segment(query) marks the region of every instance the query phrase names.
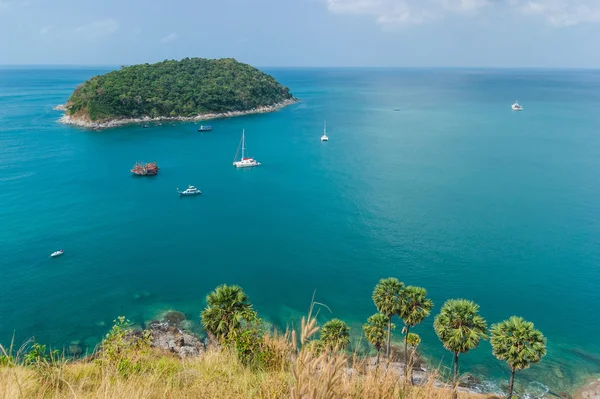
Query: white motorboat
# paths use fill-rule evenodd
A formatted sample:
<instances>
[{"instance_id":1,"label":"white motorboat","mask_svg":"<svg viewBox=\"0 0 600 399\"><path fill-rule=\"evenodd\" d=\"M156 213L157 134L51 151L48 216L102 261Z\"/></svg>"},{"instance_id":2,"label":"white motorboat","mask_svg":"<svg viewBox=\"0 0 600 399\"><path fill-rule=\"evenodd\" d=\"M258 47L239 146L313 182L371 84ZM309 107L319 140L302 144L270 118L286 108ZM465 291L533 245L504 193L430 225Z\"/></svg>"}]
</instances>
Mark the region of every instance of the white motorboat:
<instances>
[{"instance_id":1,"label":"white motorboat","mask_svg":"<svg viewBox=\"0 0 600 399\"><path fill-rule=\"evenodd\" d=\"M514 101L516 102L512 105L512 110L515 111L523 111L523 107L522 106L518 104L518 101Z\"/></svg>"},{"instance_id":2,"label":"white motorboat","mask_svg":"<svg viewBox=\"0 0 600 399\"><path fill-rule=\"evenodd\" d=\"M51 254L50 257L57 257L63 255L64 251L64 250L61 249L61 250L56 251Z\"/></svg>"},{"instance_id":3,"label":"white motorboat","mask_svg":"<svg viewBox=\"0 0 600 399\"><path fill-rule=\"evenodd\" d=\"M253 167L261 165L260 163L251 157L246 157L245 137L245 131L243 130L241 141L235 156L233 164L236 168L242 168ZM241 159L238 161L236 161L240 148L241 146Z\"/></svg>"},{"instance_id":4,"label":"white motorboat","mask_svg":"<svg viewBox=\"0 0 600 399\"><path fill-rule=\"evenodd\" d=\"M324 126L323 135L321 137L321 141L328 141L328 137L326 133L326 122L324 122Z\"/></svg>"},{"instance_id":5,"label":"white motorboat","mask_svg":"<svg viewBox=\"0 0 600 399\"><path fill-rule=\"evenodd\" d=\"M195 187L191 185L189 185L187 189L182 191L181 192L178 188L177 191L180 196L188 196L199 195L203 193L198 189Z\"/></svg>"}]
</instances>

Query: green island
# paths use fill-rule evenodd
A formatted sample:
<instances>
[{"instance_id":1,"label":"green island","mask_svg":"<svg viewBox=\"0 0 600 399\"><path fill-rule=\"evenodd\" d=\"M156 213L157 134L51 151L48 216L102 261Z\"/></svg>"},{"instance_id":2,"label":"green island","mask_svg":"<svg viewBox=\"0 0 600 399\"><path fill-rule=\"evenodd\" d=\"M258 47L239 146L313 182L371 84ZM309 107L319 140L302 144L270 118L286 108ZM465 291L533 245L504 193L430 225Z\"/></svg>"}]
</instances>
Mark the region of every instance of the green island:
<instances>
[{"instance_id":1,"label":"green island","mask_svg":"<svg viewBox=\"0 0 600 399\"><path fill-rule=\"evenodd\" d=\"M61 122L86 127L109 127L146 120L177 119L181 120L202 119L272 111L296 101L288 88L280 84L271 76L253 67L230 58L218 59L186 58L180 61L168 60L153 64L144 64L120 67L121 69L93 77L76 88L62 109L66 112Z\"/></svg>"},{"instance_id":2,"label":"green island","mask_svg":"<svg viewBox=\"0 0 600 399\"><path fill-rule=\"evenodd\" d=\"M336 398L471 399L524 397L518 373L541 361L546 353L546 337L531 323L516 315L488 326L476 303L463 299L448 299L434 318L434 330L441 343L452 355L452 365L443 366L436 360L426 363L417 351L421 338L413 332L425 319L432 316L434 306L425 288L407 285L393 277L379 280L372 293L373 313L358 331L354 331L342 320L334 318L324 321L324 312L316 319L324 305L313 300L305 317L290 322L286 331L279 331L261 319L244 290L237 285L221 285L207 295L205 308L192 317L200 321L207 335L204 339L190 332L191 321L181 312L170 310L141 329L122 316L118 317L97 349L84 355L81 343L73 342L60 352L32 339L18 348L14 343L8 347L0 345L0 392L3 397L45 398L255 398L332 399ZM459 372L459 359L489 338L493 355L505 364L507 382L496 395L473 392L477 377ZM590 397L585 389L575 394L575 399ZM567 392L558 397L571 397Z\"/></svg>"}]
</instances>

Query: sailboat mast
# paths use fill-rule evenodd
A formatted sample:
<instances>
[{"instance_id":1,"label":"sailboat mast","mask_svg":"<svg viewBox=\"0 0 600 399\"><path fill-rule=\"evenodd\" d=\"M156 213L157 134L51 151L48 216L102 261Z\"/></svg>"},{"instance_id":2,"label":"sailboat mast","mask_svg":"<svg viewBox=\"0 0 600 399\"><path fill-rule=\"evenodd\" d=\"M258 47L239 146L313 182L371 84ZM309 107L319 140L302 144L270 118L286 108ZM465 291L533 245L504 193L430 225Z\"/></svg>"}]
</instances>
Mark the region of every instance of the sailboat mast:
<instances>
[{"instance_id":1,"label":"sailboat mast","mask_svg":"<svg viewBox=\"0 0 600 399\"><path fill-rule=\"evenodd\" d=\"M326 135L326 121L324 121L324 135Z\"/></svg>"},{"instance_id":2,"label":"sailboat mast","mask_svg":"<svg viewBox=\"0 0 600 399\"><path fill-rule=\"evenodd\" d=\"M245 129L243 129L242 140L242 161L244 160L245 154L244 156L245 144Z\"/></svg>"}]
</instances>

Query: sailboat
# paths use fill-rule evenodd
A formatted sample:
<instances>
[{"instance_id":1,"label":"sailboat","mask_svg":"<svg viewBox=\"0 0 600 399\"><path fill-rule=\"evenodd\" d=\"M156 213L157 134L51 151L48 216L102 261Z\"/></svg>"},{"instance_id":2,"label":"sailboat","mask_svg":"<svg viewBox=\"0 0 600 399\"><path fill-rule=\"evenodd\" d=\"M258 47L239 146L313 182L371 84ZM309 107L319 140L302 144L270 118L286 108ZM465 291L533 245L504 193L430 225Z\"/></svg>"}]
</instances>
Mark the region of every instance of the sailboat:
<instances>
[{"instance_id":1,"label":"sailboat","mask_svg":"<svg viewBox=\"0 0 600 399\"><path fill-rule=\"evenodd\" d=\"M321 137L321 141L328 141L328 137L326 133L326 121L324 122L324 126L323 135Z\"/></svg>"},{"instance_id":2,"label":"sailboat","mask_svg":"<svg viewBox=\"0 0 600 399\"><path fill-rule=\"evenodd\" d=\"M261 165L258 161L250 157L246 157L245 154L246 149L245 146L245 130L243 130L240 144L241 148L241 159L238 161L236 161L239 151L240 147L238 147L238 151L235 156L233 164L235 167L240 168L253 167Z\"/></svg>"}]
</instances>

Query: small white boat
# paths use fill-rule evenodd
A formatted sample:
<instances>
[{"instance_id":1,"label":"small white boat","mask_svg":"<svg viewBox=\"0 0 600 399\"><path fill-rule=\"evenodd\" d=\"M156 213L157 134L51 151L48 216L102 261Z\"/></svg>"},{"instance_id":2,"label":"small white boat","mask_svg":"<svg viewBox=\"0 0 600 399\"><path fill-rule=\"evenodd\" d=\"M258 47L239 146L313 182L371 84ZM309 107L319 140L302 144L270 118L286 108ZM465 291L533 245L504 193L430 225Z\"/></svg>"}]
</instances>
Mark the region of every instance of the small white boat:
<instances>
[{"instance_id":1,"label":"small white boat","mask_svg":"<svg viewBox=\"0 0 600 399\"><path fill-rule=\"evenodd\" d=\"M246 157L245 154L246 149L245 146L245 131L243 130L241 141L235 156L233 164L236 168L242 168L253 167L261 165L260 163L251 157ZM235 161L238 155L240 147L241 147L241 158L239 161Z\"/></svg>"},{"instance_id":2,"label":"small white boat","mask_svg":"<svg viewBox=\"0 0 600 399\"><path fill-rule=\"evenodd\" d=\"M324 122L324 126L323 135L321 137L321 141L328 141L328 137L326 133L326 121Z\"/></svg>"},{"instance_id":3,"label":"small white boat","mask_svg":"<svg viewBox=\"0 0 600 399\"><path fill-rule=\"evenodd\" d=\"M63 255L64 251L64 250L61 249L61 250L56 251L51 254L50 257L57 257Z\"/></svg>"},{"instance_id":4,"label":"small white boat","mask_svg":"<svg viewBox=\"0 0 600 399\"><path fill-rule=\"evenodd\" d=\"M516 102L512 105L512 110L515 111L523 111L523 107L522 106L518 104L518 101L514 101Z\"/></svg>"},{"instance_id":5,"label":"small white boat","mask_svg":"<svg viewBox=\"0 0 600 399\"><path fill-rule=\"evenodd\" d=\"M178 188L177 191L180 196L186 196L201 195L202 193L200 190L195 187L191 185L189 185L189 186L186 190L182 191L181 192Z\"/></svg>"}]
</instances>

